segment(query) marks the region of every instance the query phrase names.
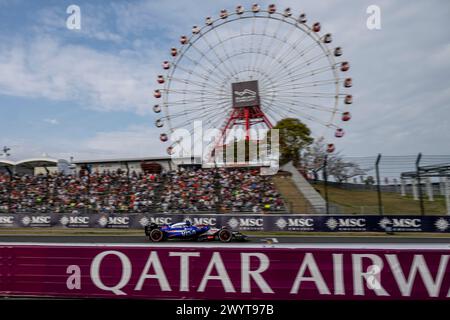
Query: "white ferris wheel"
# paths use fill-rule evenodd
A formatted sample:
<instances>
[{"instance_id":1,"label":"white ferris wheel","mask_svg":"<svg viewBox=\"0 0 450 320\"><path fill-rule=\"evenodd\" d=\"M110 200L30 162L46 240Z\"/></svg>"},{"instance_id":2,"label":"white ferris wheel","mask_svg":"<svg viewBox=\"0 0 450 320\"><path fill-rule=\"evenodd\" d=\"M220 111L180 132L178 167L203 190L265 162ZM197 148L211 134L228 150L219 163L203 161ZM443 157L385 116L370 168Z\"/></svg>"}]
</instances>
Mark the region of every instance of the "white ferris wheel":
<instances>
[{"instance_id":1,"label":"white ferris wheel","mask_svg":"<svg viewBox=\"0 0 450 320\"><path fill-rule=\"evenodd\" d=\"M348 107L354 102L349 90L352 86L352 78L347 75L350 65L348 61L342 60L343 51L340 46L334 46L332 35L323 31L320 22L310 22L305 13L295 14L288 8L278 11L274 4L264 9L255 3L249 9L239 5L233 11L221 10L217 17L207 17L202 25L193 26L190 34L179 36L179 47L172 47L169 51L170 58L162 63L162 69L166 72L157 76L158 89L154 90L154 96L159 101L153 108L154 112L160 115L154 124L161 129L160 140L168 144L167 153L172 154L175 148L181 144L180 140L170 141L169 137L176 130L182 128L193 131L192 125L193 121L202 121L203 130L218 128L220 132L215 142L226 139L226 131L238 127L246 129L263 127L269 129L282 118L298 118L310 128L314 138L322 137L327 143L327 152L335 152L336 141L345 135L344 124L352 118Z\"/></svg>"}]
</instances>

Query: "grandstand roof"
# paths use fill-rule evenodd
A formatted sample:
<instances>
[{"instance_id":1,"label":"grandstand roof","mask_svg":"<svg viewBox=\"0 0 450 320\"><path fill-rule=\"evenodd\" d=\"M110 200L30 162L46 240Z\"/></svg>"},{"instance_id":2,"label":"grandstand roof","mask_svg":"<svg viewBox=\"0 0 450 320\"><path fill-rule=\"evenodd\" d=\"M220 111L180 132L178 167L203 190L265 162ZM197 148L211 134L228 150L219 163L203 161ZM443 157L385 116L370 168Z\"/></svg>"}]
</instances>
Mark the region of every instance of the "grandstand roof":
<instances>
[{"instance_id":1,"label":"grandstand roof","mask_svg":"<svg viewBox=\"0 0 450 320\"><path fill-rule=\"evenodd\" d=\"M49 165L53 166L57 166L58 162L58 160L57 159L47 158L30 158L28 159L20 160L15 163L16 166L21 166L30 168L41 167L49 166Z\"/></svg>"},{"instance_id":2,"label":"grandstand roof","mask_svg":"<svg viewBox=\"0 0 450 320\"><path fill-rule=\"evenodd\" d=\"M59 160L51 158L28 158L30 159L25 159L16 161L3 159L0 159L0 165L21 166L31 167L35 167L53 165L57 165L57 164Z\"/></svg>"},{"instance_id":3,"label":"grandstand roof","mask_svg":"<svg viewBox=\"0 0 450 320\"><path fill-rule=\"evenodd\" d=\"M13 161L8 160L4 159L0 159L0 166L14 166L15 164L15 162Z\"/></svg>"}]
</instances>

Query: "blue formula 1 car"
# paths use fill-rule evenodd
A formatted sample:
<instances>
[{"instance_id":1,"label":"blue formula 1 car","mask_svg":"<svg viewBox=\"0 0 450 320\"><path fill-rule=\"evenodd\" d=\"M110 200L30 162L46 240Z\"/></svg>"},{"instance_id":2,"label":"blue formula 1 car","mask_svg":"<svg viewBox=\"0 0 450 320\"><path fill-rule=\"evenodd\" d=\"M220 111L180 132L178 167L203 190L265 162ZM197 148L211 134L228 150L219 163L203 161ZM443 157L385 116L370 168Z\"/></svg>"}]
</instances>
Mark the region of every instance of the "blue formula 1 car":
<instances>
[{"instance_id":1,"label":"blue formula 1 car","mask_svg":"<svg viewBox=\"0 0 450 320\"><path fill-rule=\"evenodd\" d=\"M225 227L220 228L216 228L206 225L199 224L197 225L192 225L188 219L187 221L173 224L165 224L160 226L155 223L151 223L145 227L145 233L149 240L155 242L159 242L171 239L198 241L211 241L218 240L222 242L231 242L232 240L241 241L247 240L247 237L239 232L231 230Z\"/></svg>"}]
</instances>

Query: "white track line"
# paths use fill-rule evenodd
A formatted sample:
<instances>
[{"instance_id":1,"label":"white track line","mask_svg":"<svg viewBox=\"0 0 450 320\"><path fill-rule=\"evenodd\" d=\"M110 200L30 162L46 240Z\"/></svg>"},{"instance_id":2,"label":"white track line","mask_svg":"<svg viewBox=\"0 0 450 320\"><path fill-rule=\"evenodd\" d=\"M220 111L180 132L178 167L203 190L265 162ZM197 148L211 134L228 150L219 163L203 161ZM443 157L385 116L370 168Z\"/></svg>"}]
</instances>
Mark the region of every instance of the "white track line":
<instances>
[{"instance_id":1,"label":"white track line","mask_svg":"<svg viewBox=\"0 0 450 320\"><path fill-rule=\"evenodd\" d=\"M154 247L161 248L217 248L223 250L229 248L238 248L242 249L251 248L270 248L311 249L403 249L412 250L416 249L423 250L450 250L450 244L438 244L432 243L428 244L420 243L390 244L361 243L337 244L279 244L244 244L235 243L229 244L201 243L167 243L157 244L153 243L143 244L104 243L62 243L10 242L0 242L0 246L9 247L34 246L55 247L113 247L133 248L131 247L150 248Z\"/></svg>"}]
</instances>

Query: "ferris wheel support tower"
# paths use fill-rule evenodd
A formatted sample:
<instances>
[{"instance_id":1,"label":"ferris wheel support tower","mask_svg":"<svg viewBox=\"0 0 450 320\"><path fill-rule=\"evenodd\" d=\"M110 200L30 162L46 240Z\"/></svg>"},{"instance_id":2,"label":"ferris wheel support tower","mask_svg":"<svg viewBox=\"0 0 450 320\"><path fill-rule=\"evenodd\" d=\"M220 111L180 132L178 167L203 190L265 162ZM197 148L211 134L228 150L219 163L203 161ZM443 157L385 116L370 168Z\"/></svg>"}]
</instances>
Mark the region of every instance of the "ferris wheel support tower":
<instances>
[{"instance_id":1,"label":"ferris wheel support tower","mask_svg":"<svg viewBox=\"0 0 450 320\"><path fill-rule=\"evenodd\" d=\"M233 107L231 114L225 122L225 125L221 131L219 143L225 144L227 132L235 127L245 127L245 140L250 141L250 128L254 125L262 123L269 129L273 127L272 123L260 108L260 103L258 87L258 81L254 80L255 81L249 81L234 83L232 85L232 95Z\"/></svg>"}]
</instances>

